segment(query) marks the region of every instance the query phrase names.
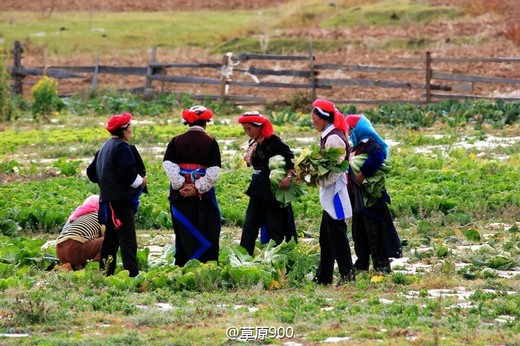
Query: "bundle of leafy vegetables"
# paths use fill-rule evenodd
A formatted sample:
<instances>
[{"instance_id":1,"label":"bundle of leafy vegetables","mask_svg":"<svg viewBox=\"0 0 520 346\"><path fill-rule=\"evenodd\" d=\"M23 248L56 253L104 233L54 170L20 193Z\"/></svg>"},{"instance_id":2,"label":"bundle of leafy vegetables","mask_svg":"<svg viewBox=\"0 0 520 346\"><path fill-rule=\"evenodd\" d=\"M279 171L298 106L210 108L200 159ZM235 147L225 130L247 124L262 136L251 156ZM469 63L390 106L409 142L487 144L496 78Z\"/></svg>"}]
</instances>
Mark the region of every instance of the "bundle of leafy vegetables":
<instances>
[{"instance_id":1,"label":"bundle of leafy vegetables","mask_svg":"<svg viewBox=\"0 0 520 346\"><path fill-rule=\"evenodd\" d=\"M377 170L375 174L369 177L365 177L361 185L361 191L365 208L366 207L369 207L375 204L382 194L382 190L385 188L386 176L391 170L391 164L386 159L381 167L381 168ZM350 161L350 166L354 174L360 174L360 169L368 157L368 154L362 154L353 157Z\"/></svg>"},{"instance_id":2,"label":"bundle of leafy vegetables","mask_svg":"<svg viewBox=\"0 0 520 346\"><path fill-rule=\"evenodd\" d=\"M349 164L347 160L340 160L345 154L345 149L328 147L322 150L318 146L314 146L310 149L304 149L296 160L295 165L296 176L298 181L303 181L310 185L317 184L318 180L327 178L330 173L339 173L346 172Z\"/></svg>"},{"instance_id":3,"label":"bundle of leafy vegetables","mask_svg":"<svg viewBox=\"0 0 520 346\"><path fill-rule=\"evenodd\" d=\"M270 172L269 178L270 180L270 187L276 200L280 203L282 207L286 207L288 205L292 202L298 200L300 196L305 195L305 193L299 184L291 182L287 190L280 189L279 186L280 182L284 179L286 175L286 170L285 168L286 164L285 159L282 155L277 155L270 158L268 165Z\"/></svg>"}]
</instances>

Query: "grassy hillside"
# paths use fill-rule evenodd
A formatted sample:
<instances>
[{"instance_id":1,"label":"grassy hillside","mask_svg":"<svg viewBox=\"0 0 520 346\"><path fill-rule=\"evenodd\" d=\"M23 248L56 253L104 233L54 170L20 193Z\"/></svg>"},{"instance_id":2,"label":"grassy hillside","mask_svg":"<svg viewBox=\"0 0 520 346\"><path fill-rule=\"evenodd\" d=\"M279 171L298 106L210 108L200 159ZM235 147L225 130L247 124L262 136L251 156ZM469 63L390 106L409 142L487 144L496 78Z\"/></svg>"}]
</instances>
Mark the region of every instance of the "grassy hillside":
<instances>
[{"instance_id":1,"label":"grassy hillside","mask_svg":"<svg viewBox=\"0 0 520 346\"><path fill-rule=\"evenodd\" d=\"M188 12L163 12L99 13L91 14L79 12L54 14L49 18L42 18L36 13L0 13L0 32L6 46L11 46L14 40L20 40L28 46L45 47L49 53L64 56L71 56L78 53L107 54L130 52L155 46L170 48L189 47L210 48L220 42L223 38L235 35L246 27L256 27L260 22L255 13L241 11L230 14L225 12L200 12L196 14Z\"/></svg>"},{"instance_id":2,"label":"grassy hillside","mask_svg":"<svg viewBox=\"0 0 520 346\"><path fill-rule=\"evenodd\" d=\"M37 12L0 12L0 39L6 47L11 47L14 40L20 40L28 47L45 48L50 55L71 56L84 53L99 54L131 52L140 49L148 49L153 46L168 48L193 47L209 49L214 53L244 49L251 51L261 51L260 37L268 37L273 44L272 53L283 50L305 51L308 38L317 30L347 30L360 26L365 28L365 35L370 36L372 27L388 28L411 25L433 23L463 18L464 14L461 8L430 5L426 2L417 2L410 0L389 1L342 1L327 3L315 0L300 0L261 10L220 11L130 12L57 12L47 15ZM342 33L339 38L333 36L320 38L315 46L317 50L331 50L332 46L346 45L360 41L363 37ZM304 33L294 34L294 30L304 29Z\"/></svg>"}]
</instances>

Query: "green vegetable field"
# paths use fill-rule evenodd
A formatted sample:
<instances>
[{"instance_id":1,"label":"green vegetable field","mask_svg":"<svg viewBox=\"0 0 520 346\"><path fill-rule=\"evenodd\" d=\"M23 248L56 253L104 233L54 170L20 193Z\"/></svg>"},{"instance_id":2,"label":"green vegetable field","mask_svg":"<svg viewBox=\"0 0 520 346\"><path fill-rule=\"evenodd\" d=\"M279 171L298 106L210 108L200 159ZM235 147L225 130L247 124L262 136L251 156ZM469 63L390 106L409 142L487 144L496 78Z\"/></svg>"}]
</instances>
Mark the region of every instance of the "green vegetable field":
<instances>
[{"instance_id":1,"label":"green vegetable field","mask_svg":"<svg viewBox=\"0 0 520 346\"><path fill-rule=\"evenodd\" d=\"M161 164L168 139L186 129L181 123L181 104L155 116L135 112L134 142L142 153L148 172L150 194L143 197L137 218L140 274L135 280L119 267L114 277L104 277L95 262L77 272L59 270L53 243L70 212L88 195L97 192L97 186L86 179L85 168L108 133L103 129L107 116L66 111L36 125L29 114L5 125L0 135L0 246L0 340L2 344L85 345L179 344L186 345L244 343L237 340L255 332L249 341L260 345L265 332L270 343L320 344L330 342L370 344L380 341L386 344L487 344L519 342L520 289L520 130L518 117L503 125L488 117L477 125L470 113L454 122L448 113L428 127L397 124L392 112L385 119L383 108L365 111L379 114L374 126L391 145L391 170L385 179L392 202L390 208L403 243L404 257L392 262L393 273L382 277L371 272L358 275L357 281L339 288L318 286L311 281L319 261L318 230L321 213L316 186L302 184L305 194L293 203L300 242L257 247L253 258L238 247L248 199L244 193L251 173L242 160L248 140L236 120L240 110L208 104L219 112L207 131L220 142L224 168L216 187L223 225L219 262L202 264L192 260L184 269L173 265L173 235L167 201L168 181ZM319 140L318 133L307 125L310 114L294 114L290 122L274 126L278 134L291 146L297 156ZM140 102L139 107L159 105L159 100ZM95 101L69 99L67 104ZM480 107L499 107L492 103Z\"/></svg>"}]
</instances>

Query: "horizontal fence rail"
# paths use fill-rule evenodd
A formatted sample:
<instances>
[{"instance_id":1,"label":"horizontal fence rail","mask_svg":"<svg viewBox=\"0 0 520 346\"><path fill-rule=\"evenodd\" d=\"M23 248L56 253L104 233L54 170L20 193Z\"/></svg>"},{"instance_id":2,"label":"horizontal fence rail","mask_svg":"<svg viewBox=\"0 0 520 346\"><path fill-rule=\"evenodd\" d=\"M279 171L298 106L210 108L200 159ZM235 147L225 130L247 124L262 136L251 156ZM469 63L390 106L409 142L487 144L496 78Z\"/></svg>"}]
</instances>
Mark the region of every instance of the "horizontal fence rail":
<instances>
[{"instance_id":1,"label":"horizontal fence rail","mask_svg":"<svg viewBox=\"0 0 520 346\"><path fill-rule=\"evenodd\" d=\"M320 64L314 66L318 70L332 70L351 71L371 73L416 73L420 74L424 73L424 69L417 68L399 67L385 67L366 65L354 65L332 64Z\"/></svg>"},{"instance_id":2,"label":"horizontal fence rail","mask_svg":"<svg viewBox=\"0 0 520 346\"><path fill-rule=\"evenodd\" d=\"M462 74L452 73L449 74L447 73L432 72L432 78L437 79L443 80L458 81L472 82L495 83L518 84L520 84L520 79L501 78L491 77L483 77L479 76Z\"/></svg>"}]
</instances>

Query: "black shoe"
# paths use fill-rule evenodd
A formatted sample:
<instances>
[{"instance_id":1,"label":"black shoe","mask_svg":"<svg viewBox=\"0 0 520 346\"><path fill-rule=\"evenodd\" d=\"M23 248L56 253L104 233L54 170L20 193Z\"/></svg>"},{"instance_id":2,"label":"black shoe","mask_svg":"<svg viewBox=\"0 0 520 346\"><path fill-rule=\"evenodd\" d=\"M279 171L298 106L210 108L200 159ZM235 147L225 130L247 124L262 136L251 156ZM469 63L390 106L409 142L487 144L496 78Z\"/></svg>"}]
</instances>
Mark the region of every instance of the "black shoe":
<instances>
[{"instance_id":1,"label":"black shoe","mask_svg":"<svg viewBox=\"0 0 520 346\"><path fill-rule=\"evenodd\" d=\"M377 273L381 275L387 275L391 273L391 268L388 266L383 266L385 267L380 267L374 268L376 272Z\"/></svg>"},{"instance_id":2,"label":"black shoe","mask_svg":"<svg viewBox=\"0 0 520 346\"><path fill-rule=\"evenodd\" d=\"M317 277L314 277L312 281L317 284L320 285L326 286L327 285L332 284L329 282L325 282L321 280Z\"/></svg>"},{"instance_id":3,"label":"black shoe","mask_svg":"<svg viewBox=\"0 0 520 346\"><path fill-rule=\"evenodd\" d=\"M348 282L355 282L355 272L356 271L352 270L346 276L342 276L338 282L337 281L336 287L339 287L347 283Z\"/></svg>"}]
</instances>

